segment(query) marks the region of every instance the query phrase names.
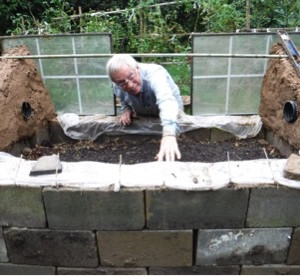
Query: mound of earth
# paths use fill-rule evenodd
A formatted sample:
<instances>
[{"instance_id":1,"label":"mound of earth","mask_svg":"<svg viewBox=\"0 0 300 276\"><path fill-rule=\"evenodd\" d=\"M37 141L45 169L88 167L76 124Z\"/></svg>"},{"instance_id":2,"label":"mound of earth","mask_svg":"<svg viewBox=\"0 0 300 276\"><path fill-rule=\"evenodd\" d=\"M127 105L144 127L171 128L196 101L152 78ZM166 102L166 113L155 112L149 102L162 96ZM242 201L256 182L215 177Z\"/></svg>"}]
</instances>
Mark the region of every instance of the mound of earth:
<instances>
[{"instance_id":1,"label":"mound of earth","mask_svg":"<svg viewBox=\"0 0 300 276\"><path fill-rule=\"evenodd\" d=\"M50 96L38 72L36 64L33 60L25 59L0 59L0 112L1 116L0 133L0 150L7 150L13 144L23 139L29 138L37 134L48 130L49 122L56 117L55 109ZM9 55L16 56L26 56L30 54L29 49L25 46L17 46L3 53L3 56Z\"/></svg>"},{"instance_id":2,"label":"mound of earth","mask_svg":"<svg viewBox=\"0 0 300 276\"><path fill-rule=\"evenodd\" d=\"M294 123L288 123L285 119L283 113L283 107L287 101L295 101L298 106L298 115L300 110L300 78L290 59L286 58L281 58L279 59L275 58L270 60L268 68L264 77L261 92L261 98L259 112L260 115L265 128L270 130L278 136L287 142L296 149L300 149L300 122L299 117ZM287 55L281 44L274 44L271 50L271 54Z\"/></svg>"},{"instance_id":3,"label":"mound of earth","mask_svg":"<svg viewBox=\"0 0 300 276\"><path fill-rule=\"evenodd\" d=\"M80 141L73 143L67 143L55 144L52 146L37 146L32 149L26 147L23 151L23 158L30 160L36 160L42 156L54 154L59 154L60 160L72 162L83 161L96 161L110 163L114 163L133 164L145 162L153 162L160 146L160 137L139 137L136 139L131 139L123 137L111 137L106 139L100 143L94 143L90 141ZM242 140L232 139L227 141L217 142L197 142L192 138L185 136L181 136L177 139L182 156L181 161L188 162L218 162L230 160L249 160L270 158L283 158L276 148L263 139L257 138Z\"/></svg>"}]
</instances>

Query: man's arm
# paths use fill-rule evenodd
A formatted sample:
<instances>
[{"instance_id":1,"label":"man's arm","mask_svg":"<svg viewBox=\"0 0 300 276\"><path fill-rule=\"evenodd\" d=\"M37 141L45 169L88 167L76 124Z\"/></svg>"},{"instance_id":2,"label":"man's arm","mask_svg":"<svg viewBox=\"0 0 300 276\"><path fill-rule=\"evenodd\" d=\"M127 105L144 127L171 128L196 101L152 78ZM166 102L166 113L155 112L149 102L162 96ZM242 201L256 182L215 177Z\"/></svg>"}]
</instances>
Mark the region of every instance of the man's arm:
<instances>
[{"instance_id":1,"label":"man's arm","mask_svg":"<svg viewBox=\"0 0 300 276\"><path fill-rule=\"evenodd\" d=\"M123 125L127 125L131 124L134 113L132 109L124 100L121 92L119 88L115 85L114 84L113 88L115 96L119 98L120 99L122 115L121 114L120 123Z\"/></svg>"},{"instance_id":2,"label":"man's arm","mask_svg":"<svg viewBox=\"0 0 300 276\"><path fill-rule=\"evenodd\" d=\"M160 111L159 115L162 123L163 129L163 133L159 152L157 155L157 160L160 161L166 160L167 161L174 161L175 158L180 159L181 155L178 147L177 140L176 136L179 135L180 131L179 125L177 121L179 112L182 108L182 104L179 90L177 86L169 75L164 69L161 69L152 75L152 87L156 93L157 103Z\"/></svg>"}]
</instances>

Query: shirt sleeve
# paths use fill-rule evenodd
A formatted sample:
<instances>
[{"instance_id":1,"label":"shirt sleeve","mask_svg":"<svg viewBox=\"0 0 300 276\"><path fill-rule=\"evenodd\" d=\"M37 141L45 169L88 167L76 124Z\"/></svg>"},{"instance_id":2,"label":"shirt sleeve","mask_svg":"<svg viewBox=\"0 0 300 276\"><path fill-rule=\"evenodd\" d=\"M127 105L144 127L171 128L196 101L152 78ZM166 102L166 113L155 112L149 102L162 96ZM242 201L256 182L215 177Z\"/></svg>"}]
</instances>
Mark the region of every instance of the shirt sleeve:
<instances>
[{"instance_id":1,"label":"shirt sleeve","mask_svg":"<svg viewBox=\"0 0 300 276\"><path fill-rule=\"evenodd\" d=\"M122 112L125 112L127 110L132 110L132 107L125 102L124 97L122 93L118 87L116 86L118 85L113 84L113 89L115 96L119 98L120 99L121 107L122 108L120 108Z\"/></svg>"},{"instance_id":2,"label":"shirt sleeve","mask_svg":"<svg viewBox=\"0 0 300 276\"><path fill-rule=\"evenodd\" d=\"M161 67L152 73L149 78L150 78L151 87L155 92L157 100L157 104L159 108L159 115L162 123L163 131L163 136L169 135L173 135L177 136L180 132L180 128L178 122L178 114L181 108L179 101L175 96L180 97L180 93L178 88L171 77L165 69Z\"/></svg>"}]
</instances>

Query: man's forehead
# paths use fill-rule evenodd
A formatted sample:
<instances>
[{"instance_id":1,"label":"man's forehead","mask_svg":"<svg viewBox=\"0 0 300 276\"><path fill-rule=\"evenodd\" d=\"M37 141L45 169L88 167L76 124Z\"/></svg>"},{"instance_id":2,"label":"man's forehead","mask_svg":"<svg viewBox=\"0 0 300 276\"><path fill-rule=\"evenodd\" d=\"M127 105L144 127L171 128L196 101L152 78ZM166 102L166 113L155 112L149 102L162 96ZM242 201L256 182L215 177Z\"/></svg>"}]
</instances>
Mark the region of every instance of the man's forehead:
<instances>
[{"instance_id":1,"label":"man's forehead","mask_svg":"<svg viewBox=\"0 0 300 276\"><path fill-rule=\"evenodd\" d=\"M134 69L134 67L133 69L130 65L126 64L122 64L119 66L119 70L122 71L126 71Z\"/></svg>"},{"instance_id":2,"label":"man's forehead","mask_svg":"<svg viewBox=\"0 0 300 276\"><path fill-rule=\"evenodd\" d=\"M126 64L121 66L118 68L119 69L115 71L114 75L121 75L125 74L126 75L131 73L134 69L135 68L132 68L128 65Z\"/></svg>"}]
</instances>

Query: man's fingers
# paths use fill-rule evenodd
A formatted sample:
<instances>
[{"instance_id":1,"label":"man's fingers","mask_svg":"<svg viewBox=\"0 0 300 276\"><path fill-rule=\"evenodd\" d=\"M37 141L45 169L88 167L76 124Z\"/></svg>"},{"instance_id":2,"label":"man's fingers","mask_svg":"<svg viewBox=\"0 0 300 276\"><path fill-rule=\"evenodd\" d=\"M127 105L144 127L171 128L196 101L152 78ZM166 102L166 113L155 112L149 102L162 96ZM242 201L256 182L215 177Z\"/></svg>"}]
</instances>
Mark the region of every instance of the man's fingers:
<instances>
[{"instance_id":1,"label":"man's fingers","mask_svg":"<svg viewBox=\"0 0 300 276\"><path fill-rule=\"evenodd\" d=\"M155 159L157 159L157 161L163 161L164 154L163 156L163 154L160 150L158 154L157 154Z\"/></svg>"},{"instance_id":2,"label":"man's fingers","mask_svg":"<svg viewBox=\"0 0 300 276\"><path fill-rule=\"evenodd\" d=\"M176 137L172 136L167 136L163 137L161 142L160 149L157 155L156 154L156 159L159 161L164 161L171 162L175 161L176 158L179 159L181 158L181 154L178 148L178 143L177 145Z\"/></svg>"},{"instance_id":3,"label":"man's fingers","mask_svg":"<svg viewBox=\"0 0 300 276\"><path fill-rule=\"evenodd\" d=\"M131 112L128 111L126 112L121 116L120 120L121 124L125 125L123 126L131 124Z\"/></svg>"}]
</instances>

